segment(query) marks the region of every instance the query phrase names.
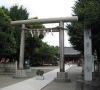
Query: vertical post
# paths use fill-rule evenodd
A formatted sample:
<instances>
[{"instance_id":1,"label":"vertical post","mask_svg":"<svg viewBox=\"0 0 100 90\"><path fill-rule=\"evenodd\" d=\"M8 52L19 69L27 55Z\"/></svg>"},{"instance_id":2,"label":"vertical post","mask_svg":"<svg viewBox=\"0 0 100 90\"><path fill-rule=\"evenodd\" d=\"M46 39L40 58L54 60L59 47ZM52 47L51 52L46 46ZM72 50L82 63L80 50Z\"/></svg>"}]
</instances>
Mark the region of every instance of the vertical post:
<instances>
[{"instance_id":1,"label":"vertical post","mask_svg":"<svg viewBox=\"0 0 100 90\"><path fill-rule=\"evenodd\" d=\"M92 79L92 49L91 36L91 29L85 29L84 32L84 80L87 81L91 81Z\"/></svg>"},{"instance_id":2,"label":"vertical post","mask_svg":"<svg viewBox=\"0 0 100 90\"><path fill-rule=\"evenodd\" d=\"M60 29L59 34L59 41L60 53L60 72L64 72L65 71L64 64L64 30ZM63 28L64 28L64 22L60 21L59 26Z\"/></svg>"},{"instance_id":3,"label":"vertical post","mask_svg":"<svg viewBox=\"0 0 100 90\"><path fill-rule=\"evenodd\" d=\"M25 30L25 24L22 24L21 36L20 49L19 64L19 69L23 69L24 59L24 53L25 41L25 33L24 28Z\"/></svg>"},{"instance_id":4,"label":"vertical post","mask_svg":"<svg viewBox=\"0 0 100 90\"><path fill-rule=\"evenodd\" d=\"M94 72L94 55L92 55L92 72Z\"/></svg>"},{"instance_id":5,"label":"vertical post","mask_svg":"<svg viewBox=\"0 0 100 90\"><path fill-rule=\"evenodd\" d=\"M82 65L82 76L84 73L84 61L83 57L84 59L83 55L81 55L81 59Z\"/></svg>"}]
</instances>

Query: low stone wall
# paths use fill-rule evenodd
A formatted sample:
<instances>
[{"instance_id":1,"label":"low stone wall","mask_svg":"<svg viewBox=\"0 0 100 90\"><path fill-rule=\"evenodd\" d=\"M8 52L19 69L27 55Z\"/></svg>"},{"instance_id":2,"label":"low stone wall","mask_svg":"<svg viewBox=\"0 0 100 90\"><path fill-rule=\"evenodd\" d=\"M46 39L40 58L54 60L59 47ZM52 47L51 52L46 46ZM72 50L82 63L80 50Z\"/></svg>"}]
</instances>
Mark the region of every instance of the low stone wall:
<instances>
[{"instance_id":1,"label":"low stone wall","mask_svg":"<svg viewBox=\"0 0 100 90\"><path fill-rule=\"evenodd\" d=\"M17 69L17 61L15 62L10 62L4 63L0 63L0 74L2 72L11 73L15 73L15 72Z\"/></svg>"}]
</instances>

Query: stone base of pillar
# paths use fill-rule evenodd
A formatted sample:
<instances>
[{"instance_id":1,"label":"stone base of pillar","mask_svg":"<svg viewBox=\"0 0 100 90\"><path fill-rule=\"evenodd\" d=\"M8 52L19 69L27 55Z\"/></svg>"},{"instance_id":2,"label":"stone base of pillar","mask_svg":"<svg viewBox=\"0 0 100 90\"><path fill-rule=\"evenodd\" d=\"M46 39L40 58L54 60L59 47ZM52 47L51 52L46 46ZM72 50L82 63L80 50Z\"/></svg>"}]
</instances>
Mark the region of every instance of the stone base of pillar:
<instances>
[{"instance_id":1,"label":"stone base of pillar","mask_svg":"<svg viewBox=\"0 0 100 90\"><path fill-rule=\"evenodd\" d=\"M23 78L27 77L26 72L26 70L16 70L16 72L14 76L16 78Z\"/></svg>"},{"instance_id":2,"label":"stone base of pillar","mask_svg":"<svg viewBox=\"0 0 100 90\"><path fill-rule=\"evenodd\" d=\"M55 78L55 81L60 82L70 82L71 81L68 77L68 72L57 72L57 78Z\"/></svg>"},{"instance_id":3,"label":"stone base of pillar","mask_svg":"<svg viewBox=\"0 0 100 90\"><path fill-rule=\"evenodd\" d=\"M30 67L29 69L25 69L26 71L26 73L31 73L31 69L32 70Z\"/></svg>"}]
</instances>

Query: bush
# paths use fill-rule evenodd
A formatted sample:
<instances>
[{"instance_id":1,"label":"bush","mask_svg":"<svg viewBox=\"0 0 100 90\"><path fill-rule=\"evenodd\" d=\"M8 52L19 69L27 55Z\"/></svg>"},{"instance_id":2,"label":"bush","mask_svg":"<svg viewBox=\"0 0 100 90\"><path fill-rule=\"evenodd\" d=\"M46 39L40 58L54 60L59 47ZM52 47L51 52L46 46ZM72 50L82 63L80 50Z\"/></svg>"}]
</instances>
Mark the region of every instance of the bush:
<instances>
[{"instance_id":1,"label":"bush","mask_svg":"<svg viewBox=\"0 0 100 90\"><path fill-rule=\"evenodd\" d=\"M42 76L44 73L44 71L39 69L39 70L36 71L36 74L40 76Z\"/></svg>"}]
</instances>

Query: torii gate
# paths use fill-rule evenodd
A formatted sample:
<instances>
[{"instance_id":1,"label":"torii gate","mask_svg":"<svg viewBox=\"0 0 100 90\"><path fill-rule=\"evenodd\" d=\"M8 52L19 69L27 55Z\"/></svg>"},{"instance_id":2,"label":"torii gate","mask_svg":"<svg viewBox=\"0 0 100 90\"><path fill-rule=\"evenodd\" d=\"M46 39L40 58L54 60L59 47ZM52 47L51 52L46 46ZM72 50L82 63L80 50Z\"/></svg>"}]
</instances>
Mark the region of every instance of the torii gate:
<instances>
[{"instance_id":1,"label":"torii gate","mask_svg":"<svg viewBox=\"0 0 100 90\"><path fill-rule=\"evenodd\" d=\"M77 16L73 16L71 17L66 17L54 18L40 19L25 20L11 21L11 25L22 25L21 37L20 48L19 64L19 70L16 71L16 75L19 77L24 77L25 75L25 70L23 70L24 57L24 53L25 39L25 24L31 24L38 23L42 24L51 23L59 23L59 27L64 28L64 22L73 22L78 21L78 17ZM60 29L59 34L59 40L60 54L60 72L56 75L58 75L57 78L58 76L59 78L59 74L61 78L65 78L62 76L66 73L63 72L65 72L64 61L64 30ZM89 74L91 78L91 70L90 73L86 72L85 75L85 77L86 75L85 80L90 81L86 79L89 79L87 77ZM84 37L85 41L87 38L85 39ZM91 48L90 46L89 50ZM85 66L86 67L89 65Z\"/></svg>"}]
</instances>

